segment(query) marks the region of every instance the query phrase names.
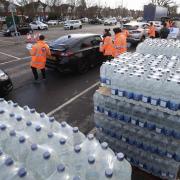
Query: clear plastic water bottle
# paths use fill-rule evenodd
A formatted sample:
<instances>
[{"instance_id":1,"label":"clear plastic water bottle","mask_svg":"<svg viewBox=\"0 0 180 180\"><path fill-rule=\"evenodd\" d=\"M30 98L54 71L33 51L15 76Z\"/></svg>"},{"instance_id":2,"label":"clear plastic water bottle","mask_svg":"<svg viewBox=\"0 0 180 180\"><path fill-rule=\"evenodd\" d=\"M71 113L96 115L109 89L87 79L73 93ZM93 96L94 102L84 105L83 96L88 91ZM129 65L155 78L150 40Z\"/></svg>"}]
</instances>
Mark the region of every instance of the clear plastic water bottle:
<instances>
[{"instance_id":1,"label":"clear plastic water bottle","mask_svg":"<svg viewBox=\"0 0 180 180\"><path fill-rule=\"evenodd\" d=\"M27 169L28 169L32 172L35 179L42 180L46 179L51 175L52 175L56 168L58 163L58 158L53 150L47 147L42 146L34 144L31 145L31 150L28 156L27 155L26 164Z\"/></svg>"},{"instance_id":2,"label":"clear plastic water bottle","mask_svg":"<svg viewBox=\"0 0 180 180\"><path fill-rule=\"evenodd\" d=\"M7 180L35 180L35 179L32 174L32 173L27 171L26 169L22 167L23 168L19 168L17 171L13 171L11 176L13 176Z\"/></svg>"},{"instance_id":3,"label":"clear plastic water bottle","mask_svg":"<svg viewBox=\"0 0 180 180\"><path fill-rule=\"evenodd\" d=\"M59 179L66 180L71 180L70 177L70 172L68 172L66 168L63 164L59 164L57 167L57 169L55 171L47 180L61 180Z\"/></svg>"},{"instance_id":4,"label":"clear plastic water bottle","mask_svg":"<svg viewBox=\"0 0 180 180\"><path fill-rule=\"evenodd\" d=\"M114 159L113 167L114 175L116 178L117 179L127 180L131 180L132 169L129 163L125 160L124 155L123 153L118 153L115 160Z\"/></svg>"},{"instance_id":5,"label":"clear plastic water bottle","mask_svg":"<svg viewBox=\"0 0 180 180\"><path fill-rule=\"evenodd\" d=\"M9 133L6 125L5 124L1 124L0 127L0 144L2 148L4 147L7 139L8 139L9 135Z\"/></svg>"}]
</instances>

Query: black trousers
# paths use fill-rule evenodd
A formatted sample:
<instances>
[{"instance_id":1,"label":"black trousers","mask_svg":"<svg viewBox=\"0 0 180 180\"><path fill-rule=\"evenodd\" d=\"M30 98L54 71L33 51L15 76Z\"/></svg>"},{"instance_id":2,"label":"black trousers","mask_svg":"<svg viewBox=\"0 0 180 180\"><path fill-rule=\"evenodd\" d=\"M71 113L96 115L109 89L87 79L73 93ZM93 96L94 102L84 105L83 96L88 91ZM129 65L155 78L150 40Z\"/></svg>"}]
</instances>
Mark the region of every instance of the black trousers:
<instances>
[{"instance_id":1,"label":"black trousers","mask_svg":"<svg viewBox=\"0 0 180 180\"><path fill-rule=\"evenodd\" d=\"M34 77L35 80L38 80L38 75L37 68L31 67ZM45 79L46 79L46 77L45 68L43 69L41 69L42 78Z\"/></svg>"}]
</instances>

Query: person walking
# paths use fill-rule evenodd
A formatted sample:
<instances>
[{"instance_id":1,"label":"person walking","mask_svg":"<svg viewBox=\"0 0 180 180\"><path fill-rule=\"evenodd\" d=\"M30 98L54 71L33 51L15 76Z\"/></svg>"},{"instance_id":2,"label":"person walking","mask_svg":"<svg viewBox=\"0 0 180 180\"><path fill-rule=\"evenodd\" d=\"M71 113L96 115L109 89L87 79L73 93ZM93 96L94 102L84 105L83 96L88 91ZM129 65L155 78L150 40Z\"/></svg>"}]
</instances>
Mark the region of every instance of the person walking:
<instances>
[{"instance_id":1,"label":"person walking","mask_svg":"<svg viewBox=\"0 0 180 180\"><path fill-rule=\"evenodd\" d=\"M151 38L155 38L155 33L156 29L152 22L151 21L150 26L148 32L149 37Z\"/></svg>"},{"instance_id":2,"label":"person walking","mask_svg":"<svg viewBox=\"0 0 180 180\"><path fill-rule=\"evenodd\" d=\"M117 56L126 52L127 50L127 45L126 36L123 34L121 29L119 28L114 28L113 30L115 34L114 43L113 57L117 57Z\"/></svg>"},{"instance_id":3,"label":"person walking","mask_svg":"<svg viewBox=\"0 0 180 180\"><path fill-rule=\"evenodd\" d=\"M160 38L163 39L167 39L168 36L170 32L169 28L167 28L167 24L165 22L163 26L163 27L160 31Z\"/></svg>"},{"instance_id":4,"label":"person walking","mask_svg":"<svg viewBox=\"0 0 180 180\"><path fill-rule=\"evenodd\" d=\"M31 67L34 77L34 78L37 83L38 78L38 74L37 70L41 70L42 77L45 81L46 77L45 68L46 60L47 56L50 56L51 54L49 47L45 42L44 39L45 41L45 37L44 35L40 35L39 38L39 40L33 45L31 50L30 52L31 58L32 56L31 60L31 64L30 62Z\"/></svg>"},{"instance_id":5,"label":"person walking","mask_svg":"<svg viewBox=\"0 0 180 180\"><path fill-rule=\"evenodd\" d=\"M113 43L110 31L110 29L104 29L104 33L102 42L100 46L100 52L102 52L106 60L111 60L112 58L113 47Z\"/></svg>"}]
</instances>

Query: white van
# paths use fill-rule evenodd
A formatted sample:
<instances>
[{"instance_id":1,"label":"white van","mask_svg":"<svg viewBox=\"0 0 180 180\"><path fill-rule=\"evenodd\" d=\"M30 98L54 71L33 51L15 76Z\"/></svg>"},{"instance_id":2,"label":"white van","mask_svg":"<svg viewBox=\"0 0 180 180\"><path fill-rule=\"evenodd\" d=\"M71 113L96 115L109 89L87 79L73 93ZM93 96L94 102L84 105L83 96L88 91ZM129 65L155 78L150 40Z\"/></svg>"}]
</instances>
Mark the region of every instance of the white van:
<instances>
[{"instance_id":1,"label":"white van","mask_svg":"<svg viewBox=\"0 0 180 180\"><path fill-rule=\"evenodd\" d=\"M117 20L114 16L113 18L110 18L104 21L104 25L116 25L117 24Z\"/></svg>"},{"instance_id":2,"label":"white van","mask_svg":"<svg viewBox=\"0 0 180 180\"><path fill-rule=\"evenodd\" d=\"M69 20L64 23L64 29L66 30L68 30L79 29L77 28L81 29L82 27L82 22L79 20Z\"/></svg>"}]
</instances>

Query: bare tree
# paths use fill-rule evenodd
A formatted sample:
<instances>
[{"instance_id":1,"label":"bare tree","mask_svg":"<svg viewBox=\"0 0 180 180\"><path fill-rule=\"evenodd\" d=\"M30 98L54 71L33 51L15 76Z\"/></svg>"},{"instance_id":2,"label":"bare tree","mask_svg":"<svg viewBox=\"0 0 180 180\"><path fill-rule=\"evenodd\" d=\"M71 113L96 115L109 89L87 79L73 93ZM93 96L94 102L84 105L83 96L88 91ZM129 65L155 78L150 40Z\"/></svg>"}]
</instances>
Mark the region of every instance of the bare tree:
<instances>
[{"instance_id":1,"label":"bare tree","mask_svg":"<svg viewBox=\"0 0 180 180\"><path fill-rule=\"evenodd\" d=\"M161 6L168 7L174 4L174 1L172 0L151 0L151 2L152 4Z\"/></svg>"}]
</instances>

